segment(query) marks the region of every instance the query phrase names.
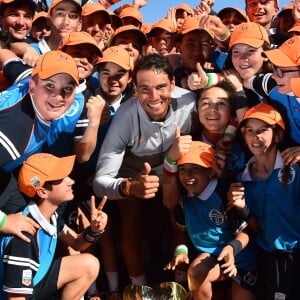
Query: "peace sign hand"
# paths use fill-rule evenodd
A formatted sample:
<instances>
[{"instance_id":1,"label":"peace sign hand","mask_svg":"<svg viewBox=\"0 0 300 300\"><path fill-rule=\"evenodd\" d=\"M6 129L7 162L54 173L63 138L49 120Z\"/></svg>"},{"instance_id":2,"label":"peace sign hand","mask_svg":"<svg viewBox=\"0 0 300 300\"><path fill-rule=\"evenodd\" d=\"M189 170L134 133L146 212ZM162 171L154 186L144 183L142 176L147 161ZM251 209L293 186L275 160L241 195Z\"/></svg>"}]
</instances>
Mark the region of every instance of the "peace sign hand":
<instances>
[{"instance_id":1,"label":"peace sign hand","mask_svg":"<svg viewBox=\"0 0 300 300\"><path fill-rule=\"evenodd\" d=\"M90 202L91 208L91 228L92 232L97 233L105 229L107 222L107 218L108 218L106 213L102 211L103 208L107 200L107 198L105 195L102 199L97 208L96 209L95 202L95 196L91 196Z\"/></svg>"}]
</instances>

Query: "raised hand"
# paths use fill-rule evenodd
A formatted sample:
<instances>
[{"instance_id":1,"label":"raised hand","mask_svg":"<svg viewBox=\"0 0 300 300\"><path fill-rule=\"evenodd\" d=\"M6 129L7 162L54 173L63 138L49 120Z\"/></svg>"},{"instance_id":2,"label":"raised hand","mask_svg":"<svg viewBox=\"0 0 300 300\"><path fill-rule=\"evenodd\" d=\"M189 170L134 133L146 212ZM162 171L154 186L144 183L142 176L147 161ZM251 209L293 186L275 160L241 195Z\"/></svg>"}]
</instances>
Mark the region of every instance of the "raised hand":
<instances>
[{"instance_id":1,"label":"raised hand","mask_svg":"<svg viewBox=\"0 0 300 300\"><path fill-rule=\"evenodd\" d=\"M87 112L87 116L89 120L89 126L94 126L99 127L100 121L102 118L102 113L105 106L105 102L103 98L101 96L97 95L98 96L93 96L89 98L86 104Z\"/></svg>"},{"instance_id":2,"label":"raised hand","mask_svg":"<svg viewBox=\"0 0 300 300\"><path fill-rule=\"evenodd\" d=\"M206 74L206 73L201 66L202 65L198 62L196 65L197 72L195 72L191 73L188 77L188 86L190 90L195 90L204 88L207 84L208 82L208 78Z\"/></svg>"},{"instance_id":3,"label":"raised hand","mask_svg":"<svg viewBox=\"0 0 300 300\"><path fill-rule=\"evenodd\" d=\"M176 132L175 139L173 143L168 152L168 155L171 160L176 161L184 154L188 152L190 148L191 142L192 144L192 139L191 135L185 135L181 136L180 133L180 128L178 125L176 128Z\"/></svg>"},{"instance_id":4,"label":"raised hand","mask_svg":"<svg viewBox=\"0 0 300 300\"><path fill-rule=\"evenodd\" d=\"M107 222L107 218L108 218L106 213L102 211L105 204L107 200L107 198L108 197L104 196L99 204L96 209L95 202L95 196L91 196L90 202L91 210L90 208L91 216L91 222L90 220L91 226L91 230L96 233L97 233L105 229Z\"/></svg>"}]
</instances>

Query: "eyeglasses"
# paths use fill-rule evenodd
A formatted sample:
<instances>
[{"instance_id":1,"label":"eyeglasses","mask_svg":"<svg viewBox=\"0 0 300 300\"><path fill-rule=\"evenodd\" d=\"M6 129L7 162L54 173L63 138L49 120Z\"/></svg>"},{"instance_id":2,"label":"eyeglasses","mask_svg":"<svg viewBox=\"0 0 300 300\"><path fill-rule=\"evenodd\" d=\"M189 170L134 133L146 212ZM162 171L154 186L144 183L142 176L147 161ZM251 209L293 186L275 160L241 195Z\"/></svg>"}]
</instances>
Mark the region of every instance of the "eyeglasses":
<instances>
[{"instance_id":1,"label":"eyeglasses","mask_svg":"<svg viewBox=\"0 0 300 300\"><path fill-rule=\"evenodd\" d=\"M272 69L274 74L278 76L279 78L283 78L283 77L285 73L300 72L300 69L286 70L284 70L277 66L273 65L272 64Z\"/></svg>"}]
</instances>

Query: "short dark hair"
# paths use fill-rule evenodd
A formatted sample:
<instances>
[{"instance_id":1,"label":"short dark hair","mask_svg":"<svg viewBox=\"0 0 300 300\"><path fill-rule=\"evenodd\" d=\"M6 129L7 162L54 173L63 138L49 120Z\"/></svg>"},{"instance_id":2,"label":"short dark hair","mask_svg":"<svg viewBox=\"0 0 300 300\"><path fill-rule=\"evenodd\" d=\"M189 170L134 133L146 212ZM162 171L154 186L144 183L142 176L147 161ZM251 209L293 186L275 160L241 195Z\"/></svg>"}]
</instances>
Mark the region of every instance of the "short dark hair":
<instances>
[{"instance_id":1,"label":"short dark hair","mask_svg":"<svg viewBox=\"0 0 300 300\"><path fill-rule=\"evenodd\" d=\"M30 1L26 0L17 0L10 3L1 3L0 8L0 15L3 16L5 10L10 7L14 9L16 9L21 6L27 6L31 9L32 13L32 17L34 16L36 9L37 8L35 2L31 0Z\"/></svg>"},{"instance_id":2,"label":"short dark hair","mask_svg":"<svg viewBox=\"0 0 300 300\"><path fill-rule=\"evenodd\" d=\"M137 73L142 70L147 70L156 69L161 70L165 73L166 73L170 81L174 80L173 79L173 69L168 60L166 57L156 53L152 54L150 54L143 57L138 60L133 72L133 81L136 85L137 81Z\"/></svg>"}]
</instances>

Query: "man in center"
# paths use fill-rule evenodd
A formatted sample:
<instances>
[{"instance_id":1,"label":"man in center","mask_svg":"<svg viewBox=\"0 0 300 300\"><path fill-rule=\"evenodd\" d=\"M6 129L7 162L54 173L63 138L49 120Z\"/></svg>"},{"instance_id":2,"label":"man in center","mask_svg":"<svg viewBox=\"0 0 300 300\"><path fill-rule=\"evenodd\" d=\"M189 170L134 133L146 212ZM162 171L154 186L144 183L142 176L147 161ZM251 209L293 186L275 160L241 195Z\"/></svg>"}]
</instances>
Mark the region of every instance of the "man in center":
<instances>
[{"instance_id":1,"label":"man in center","mask_svg":"<svg viewBox=\"0 0 300 300\"><path fill-rule=\"evenodd\" d=\"M192 131L192 116L195 111L195 94L189 91L175 87L172 68L165 57L158 54L151 54L140 59L134 69L133 78L137 97L125 102L119 109L111 124L99 154L96 173L94 180L94 190L98 198L105 194L111 200L118 200L118 205L120 217L121 239L121 248L125 264L132 284L146 284L143 234L143 228L147 221L142 213L144 204L155 203L162 206L162 202L159 196L160 179L163 172L163 162L165 153L174 141L178 125L182 134L187 135ZM146 217L151 217L151 221L166 222L159 218L159 211L155 211L155 215L150 216L149 209ZM150 203L141 199L152 199ZM157 249L163 245L156 245Z\"/></svg>"}]
</instances>

